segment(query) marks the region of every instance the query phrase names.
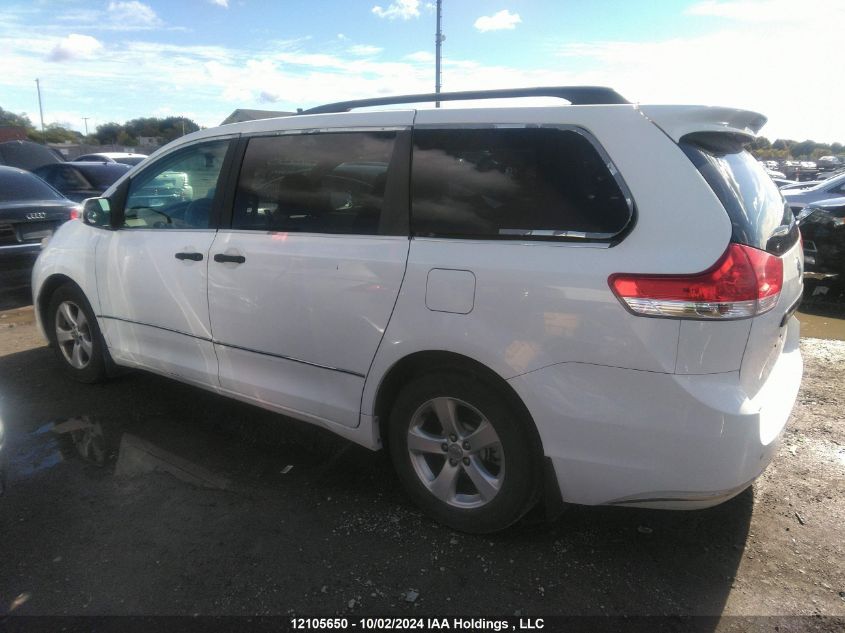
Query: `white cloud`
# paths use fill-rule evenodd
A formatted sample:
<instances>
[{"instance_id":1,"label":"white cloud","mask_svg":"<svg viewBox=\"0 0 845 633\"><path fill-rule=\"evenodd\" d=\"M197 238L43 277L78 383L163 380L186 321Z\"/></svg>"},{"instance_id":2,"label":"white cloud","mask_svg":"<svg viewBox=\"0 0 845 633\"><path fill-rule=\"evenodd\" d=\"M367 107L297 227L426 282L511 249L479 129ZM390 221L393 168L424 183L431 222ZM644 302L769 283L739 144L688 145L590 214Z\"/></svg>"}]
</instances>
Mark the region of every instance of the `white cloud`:
<instances>
[{"instance_id":1,"label":"white cloud","mask_svg":"<svg viewBox=\"0 0 845 633\"><path fill-rule=\"evenodd\" d=\"M420 0L394 0L385 8L379 5L374 6L371 11L380 18L395 19L399 18L405 20L421 16L419 11Z\"/></svg>"},{"instance_id":2,"label":"white cloud","mask_svg":"<svg viewBox=\"0 0 845 633\"><path fill-rule=\"evenodd\" d=\"M521 18L518 13L511 13L509 10L505 9L489 16L481 16L475 21L474 26L478 31L483 32L502 30L512 30L516 28L516 25L522 22Z\"/></svg>"},{"instance_id":3,"label":"white cloud","mask_svg":"<svg viewBox=\"0 0 845 633\"><path fill-rule=\"evenodd\" d=\"M51 24L42 17L39 21L39 32L44 33L65 33L68 29L93 30L98 32L109 31L134 31L157 30L184 31L189 30L182 26L172 26L165 23L150 6L136 0L114 0L99 8L71 8L52 16L55 23ZM215 3L221 0L208 0Z\"/></svg>"},{"instance_id":4,"label":"white cloud","mask_svg":"<svg viewBox=\"0 0 845 633\"><path fill-rule=\"evenodd\" d=\"M99 23L103 18L103 13L100 9L80 8L73 8L65 12L55 16L55 20L59 22L70 23Z\"/></svg>"},{"instance_id":5,"label":"white cloud","mask_svg":"<svg viewBox=\"0 0 845 633\"><path fill-rule=\"evenodd\" d=\"M102 44L95 38L87 35L71 34L54 45L47 57L48 61L60 62L86 58L90 57L102 48Z\"/></svg>"},{"instance_id":6,"label":"white cloud","mask_svg":"<svg viewBox=\"0 0 845 633\"><path fill-rule=\"evenodd\" d=\"M274 103L280 101L282 97L278 94L273 92L263 90L259 92L258 101L262 103Z\"/></svg>"},{"instance_id":7,"label":"white cloud","mask_svg":"<svg viewBox=\"0 0 845 633\"><path fill-rule=\"evenodd\" d=\"M433 53L426 51L418 51L413 53L412 53L405 56L404 59L412 62L423 63L430 63L434 61L435 57Z\"/></svg>"},{"instance_id":8,"label":"white cloud","mask_svg":"<svg viewBox=\"0 0 845 633\"><path fill-rule=\"evenodd\" d=\"M813 59L837 59L841 57L841 25L845 16L845 3L822 3L828 10L802 12L799 17L782 16L758 28L753 28L755 17L747 7L766 15L781 6L781 0L754 1L738 0L733 2L702 2L689 9L695 16L724 16L725 23L718 29L699 36L644 42L613 41L605 42L585 42L563 46L559 53L588 70L581 74L585 83L609 85L631 100L646 103L692 103L738 107L762 112L770 120L761 133L770 138L811 139L828 142L845 140L845 130L840 111L845 99L845 84L828 79L829 67L808 63L805 55L784 54L779 43L805 41L811 33ZM835 12L843 19L830 19Z\"/></svg>"},{"instance_id":9,"label":"white cloud","mask_svg":"<svg viewBox=\"0 0 845 633\"><path fill-rule=\"evenodd\" d=\"M384 50L380 47L369 45L355 45L348 48L347 51L351 54L357 56L367 57L376 55Z\"/></svg>"},{"instance_id":10,"label":"white cloud","mask_svg":"<svg viewBox=\"0 0 845 633\"><path fill-rule=\"evenodd\" d=\"M210 3L224 8L229 8L229 0L209 0Z\"/></svg>"},{"instance_id":11,"label":"white cloud","mask_svg":"<svg viewBox=\"0 0 845 633\"><path fill-rule=\"evenodd\" d=\"M107 11L111 20L118 25L124 26L128 28L152 28L162 25L163 23L156 13L150 6L136 0L128 0L124 1L112 1L108 3Z\"/></svg>"},{"instance_id":12,"label":"white cloud","mask_svg":"<svg viewBox=\"0 0 845 633\"><path fill-rule=\"evenodd\" d=\"M722 18L738 21L758 23L763 22L800 22L842 18L845 13L845 4L837 0L804 0L798 3L793 0L731 0L727 1L703 0L687 8L685 13L689 15Z\"/></svg>"},{"instance_id":13,"label":"white cloud","mask_svg":"<svg viewBox=\"0 0 845 633\"><path fill-rule=\"evenodd\" d=\"M386 52L376 57L351 54L352 39L334 42L335 55L306 38L284 42L266 41L260 46L201 46L151 41L145 28L133 27L139 38L121 37L120 44L94 49L59 48L90 55L83 64L51 64L47 55L65 41L68 33L85 33L74 22L45 22L44 28L29 28L23 23L9 23L0 11L0 50L4 51L0 87L4 108L18 112L32 107L32 77L41 77L46 119L50 121L55 113L82 126L81 116L90 117L89 128L97 122L118 121L168 112L188 115L202 125L216 125L235 108L261 108L263 103L273 103L272 109L293 110L329 102L390 94L427 93L433 91L432 54L424 49L391 58ZM830 19L835 10L768 22L759 28L737 8L750 0L718 1L718 13L734 12L731 17L701 13L706 2L699 2L688 20L700 21L696 37L637 41L586 41L553 49L565 60L549 55L544 68L536 59L529 66L495 65L465 56L444 59L444 91L547 85L610 85L634 102L699 103L743 107L765 113L771 121L762 130L765 136L845 142L845 122L839 110L845 101L845 85L830 80L830 64L808 64L806 56L779 54L778 42L805 42L808 33L813 33L812 53L818 59L839 60L842 20ZM98 27L110 24L104 2ZM498 103L537 105L533 100L512 100ZM843 18L845 2L831 3ZM767 8L775 7L780 0L768 0Z\"/></svg>"}]
</instances>

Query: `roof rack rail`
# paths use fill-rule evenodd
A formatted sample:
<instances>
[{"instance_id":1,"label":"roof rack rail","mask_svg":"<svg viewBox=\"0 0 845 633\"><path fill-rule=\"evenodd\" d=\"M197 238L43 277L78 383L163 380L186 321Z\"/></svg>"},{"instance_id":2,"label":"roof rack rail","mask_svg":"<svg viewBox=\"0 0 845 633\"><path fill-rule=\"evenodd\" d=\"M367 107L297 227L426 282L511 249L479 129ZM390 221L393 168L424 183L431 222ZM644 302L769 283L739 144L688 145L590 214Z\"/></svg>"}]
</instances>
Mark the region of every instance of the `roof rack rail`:
<instances>
[{"instance_id":1,"label":"roof rack rail","mask_svg":"<svg viewBox=\"0 0 845 633\"><path fill-rule=\"evenodd\" d=\"M386 105L439 101L457 101L525 97L556 97L569 101L571 105L630 104L627 100L611 88L595 86L553 86L551 87L541 87L504 89L404 95L355 100L326 104L298 112L300 114L342 113L357 108Z\"/></svg>"}]
</instances>

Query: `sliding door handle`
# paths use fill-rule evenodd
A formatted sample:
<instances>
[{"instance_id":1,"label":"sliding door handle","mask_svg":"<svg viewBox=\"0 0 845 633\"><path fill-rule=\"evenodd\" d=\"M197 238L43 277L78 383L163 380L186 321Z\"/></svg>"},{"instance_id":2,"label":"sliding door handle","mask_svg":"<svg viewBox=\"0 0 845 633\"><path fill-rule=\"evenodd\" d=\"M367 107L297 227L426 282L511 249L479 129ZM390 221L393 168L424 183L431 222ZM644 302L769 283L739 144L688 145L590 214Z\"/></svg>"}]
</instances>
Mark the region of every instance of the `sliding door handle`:
<instances>
[{"instance_id":1,"label":"sliding door handle","mask_svg":"<svg viewBox=\"0 0 845 633\"><path fill-rule=\"evenodd\" d=\"M245 257L241 255L231 255L219 253L214 255L214 261L220 263L232 263L241 264L246 261Z\"/></svg>"}]
</instances>

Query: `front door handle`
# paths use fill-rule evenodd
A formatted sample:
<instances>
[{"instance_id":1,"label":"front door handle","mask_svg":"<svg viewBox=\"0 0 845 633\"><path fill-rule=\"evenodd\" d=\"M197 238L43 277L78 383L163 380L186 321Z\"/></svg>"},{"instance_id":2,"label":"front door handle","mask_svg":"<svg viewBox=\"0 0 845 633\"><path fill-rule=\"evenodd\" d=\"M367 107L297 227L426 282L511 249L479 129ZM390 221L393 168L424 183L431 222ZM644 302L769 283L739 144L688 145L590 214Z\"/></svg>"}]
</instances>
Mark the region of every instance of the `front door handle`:
<instances>
[{"instance_id":1,"label":"front door handle","mask_svg":"<svg viewBox=\"0 0 845 633\"><path fill-rule=\"evenodd\" d=\"M231 255L219 253L214 255L214 261L220 263L232 263L241 264L246 261L245 257L241 255Z\"/></svg>"},{"instance_id":2,"label":"front door handle","mask_svg":"<svg viewBox=\"0 0 845 633\"><path fill-rule=\"evenodd\" d=\"M203 254L198 252L178 252L174 255L176 259L182 260L203 261Z\"/></svg>"}]
</instances>

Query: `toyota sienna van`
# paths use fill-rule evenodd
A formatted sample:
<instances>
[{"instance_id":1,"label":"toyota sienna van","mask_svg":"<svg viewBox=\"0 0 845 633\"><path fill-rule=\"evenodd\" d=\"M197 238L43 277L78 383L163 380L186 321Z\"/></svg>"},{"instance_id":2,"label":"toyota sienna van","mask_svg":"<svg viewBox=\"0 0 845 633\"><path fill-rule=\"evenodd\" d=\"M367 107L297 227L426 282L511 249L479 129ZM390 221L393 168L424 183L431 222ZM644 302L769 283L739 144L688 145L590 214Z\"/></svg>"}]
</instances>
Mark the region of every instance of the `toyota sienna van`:
<instances>
[{"instance_id":1,"label":"toyota sienna van","mask_svg":"<svg viewBox=\"0 0 845 633\"><path fill-rule=\"evenodd\" d=\"M459 531L492 532L514 523L540 501L688 509L719 504L747 488L771 461L797 395L802 373L796 308L801 297L803 256L794 216L762 166L743 148L767 120L758 113L717 107L633 105L608 88L562 87L382 98L325 105L294 116L227 125L187 135L161 149L84 207L83 219L64 224L41 253L32 277L38 323L69 375L83 382L100 381L121 366L149 371L315 424L372 450L387 449L407 494L428 514ZM173 172L188 175L190 193L152 205L150 184ZM560 106L485 107L483 98L558 97ZM435 100L469 102L458 108L408 108Z\"/></svg>"}]
</instances>

